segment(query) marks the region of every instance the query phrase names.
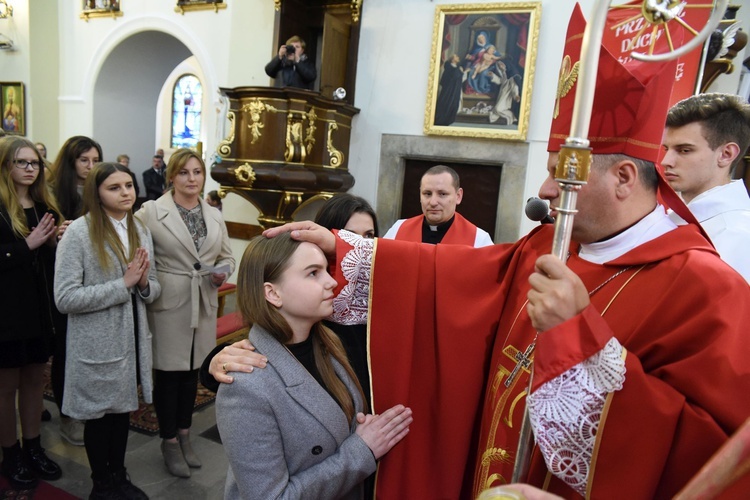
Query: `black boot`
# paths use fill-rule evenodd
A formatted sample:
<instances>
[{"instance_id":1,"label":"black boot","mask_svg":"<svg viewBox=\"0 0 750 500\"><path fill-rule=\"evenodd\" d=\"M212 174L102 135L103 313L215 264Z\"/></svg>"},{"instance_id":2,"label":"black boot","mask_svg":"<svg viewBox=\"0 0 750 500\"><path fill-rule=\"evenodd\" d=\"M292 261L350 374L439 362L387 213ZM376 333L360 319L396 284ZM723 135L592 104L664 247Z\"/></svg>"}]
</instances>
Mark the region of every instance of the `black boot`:
<instances>
[{"instance_id":1,"label":"black boot","mask_svg":"<svg viewBox=\"0 0 750 500\"><path fill-rule=\"evenodd\" d=\"M46 480L55 480L61 478L62 471L59 465L48 457L45 452L40 443L40 435L35 438L29 439L23 438L23 457L27 464L36 474L40 478Z\"/></svg>"},{"instance_id":2,"label":"black boot","mask_svg":"<svg viewBox=\"0 0 750 500\"><path fill-rule=\"evenodd\" d=\"M2 472L9 480L15 488L29 489L36 487L38 480L36 475L26 463L23 456L20 444L18 441L10 448L2 447L3 453L3 459L1 467Z\"/></svg>"},{"instance_id":3,"label":"black boot","mask_svg":"<svg viewBox=\"0 0 750 500\"><path fill-rule=\"evenodd\" d=\"M150 498L141 489L134 485L131 482L125 468L124 468L119 471L112 474L115 489L117 490L122 498L129 500L147 500Z\"/></svg>"},{"instance_id":4,"label":"black boot","mask_svg":"<svg viewBox=\"0 0 750 500\"><path fill-rule=\"evenodd\" d=\"M111 474L107 473L100 478L98 478L92 473L93 488L89 496L89 500L120 500L123 498L115 487L113 478Z\"/></svg>"}]
</instances>

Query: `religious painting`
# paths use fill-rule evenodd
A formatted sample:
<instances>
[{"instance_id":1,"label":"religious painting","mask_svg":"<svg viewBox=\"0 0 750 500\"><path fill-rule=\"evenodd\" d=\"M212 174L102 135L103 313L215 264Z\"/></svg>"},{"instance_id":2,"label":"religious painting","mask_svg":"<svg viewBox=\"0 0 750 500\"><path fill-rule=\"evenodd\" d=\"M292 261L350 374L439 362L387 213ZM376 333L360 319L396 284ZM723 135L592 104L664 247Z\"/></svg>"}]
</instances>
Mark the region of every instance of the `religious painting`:
<instances>
[{"instance_id":1,"label":"religious painting","mask_svg":"<svg viewBox=\"0 0 750 500\"><path fill-rule=\"evenodd\" d=\"M82 10L80 17L88 22L89 18L104 17L121 17L123 14L120 9L120 0L82 0Z\"/></svg>"},{"instance_id":2,"label":"religious painting","mask_svg":"<svg viewBox=\"0 0 750 500\"><path fill-rule=\"evenodd\" d=\"M527 134L541 11L541 2L446 5L436 7L424 129L425 134L525 140Z\"/></svg>"},{"instance_id":3,"label":"religious painting","mask_svg":"<svg viewBox=\"0 0 750 500\"><path fill-rule=\"evenodd\" d=\"M15 135L26 135L25 110L25 102L24 87L23 83L17 82L0 82L0 107L2 110L2 129L6 134Z\"/></svg>"}]
</instances>

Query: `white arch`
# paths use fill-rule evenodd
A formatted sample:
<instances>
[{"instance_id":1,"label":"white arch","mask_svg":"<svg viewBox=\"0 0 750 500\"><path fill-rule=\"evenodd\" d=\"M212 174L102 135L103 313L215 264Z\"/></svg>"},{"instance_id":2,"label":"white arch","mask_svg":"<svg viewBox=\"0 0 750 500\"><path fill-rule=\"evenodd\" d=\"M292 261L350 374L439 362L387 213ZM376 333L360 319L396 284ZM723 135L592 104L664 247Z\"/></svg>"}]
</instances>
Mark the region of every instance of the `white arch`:
<instances>
[{"instance_id":1,"label":"white arch","mask_svg":"<svg viewBox=\"0 0 750 500\"><path fill-rule=\"evenodd\" d=\"M216 80L216 71L207 50L200 42L200 37L195 33L190 31L183 26L174 22L170 18L158 16L144 16L125 21L119 25L114 31L105 38L102 44L98 46L87 69L83 84L82 93L85 101L90 103L94 93L94 88L100 71L104 63L118 45L128 38L141 32L152 31L161 32L172 36L185 45L196 58L203 69L206 80L205 85L212 96L219 89Z\"/></svg>"}]
</instances>

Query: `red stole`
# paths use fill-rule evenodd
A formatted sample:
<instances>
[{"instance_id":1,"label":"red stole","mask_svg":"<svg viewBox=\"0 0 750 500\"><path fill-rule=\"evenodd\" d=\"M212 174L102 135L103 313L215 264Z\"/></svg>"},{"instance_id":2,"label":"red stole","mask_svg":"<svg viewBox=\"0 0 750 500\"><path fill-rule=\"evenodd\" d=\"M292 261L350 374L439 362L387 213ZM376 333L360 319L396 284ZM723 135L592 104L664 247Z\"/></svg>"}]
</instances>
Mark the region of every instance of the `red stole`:
<instances>
[{"instance_id":1,"label":"red stole","mask_svg":"<svg viewBox=\"0 0 750 500\"><path fill-rule=\"evenodd\" d=\"M456 212L454 220L441 241L441 244L465 245L474 246L476 237L477 227L462 216ZM400 226L394 239L403 241L422 242L422 231L424 216L420 215L405 220Z\"/></svg>"}]
</instances>

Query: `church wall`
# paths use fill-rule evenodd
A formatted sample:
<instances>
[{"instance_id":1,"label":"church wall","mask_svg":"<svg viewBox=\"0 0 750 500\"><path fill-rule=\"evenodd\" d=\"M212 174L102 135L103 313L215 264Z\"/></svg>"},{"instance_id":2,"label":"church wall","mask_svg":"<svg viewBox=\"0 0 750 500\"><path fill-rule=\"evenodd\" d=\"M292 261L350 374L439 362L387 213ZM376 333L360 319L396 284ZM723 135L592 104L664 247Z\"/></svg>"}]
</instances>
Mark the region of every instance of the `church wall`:
<instances>
[{"instance_id":1,"label":"church wall","mask_svg":"<svg viewBox=\"0 0 750 500\"><path fill-rule=\"evenodd\" d=\"M23 1L13 5L14 13L12 18L0 19L0 33L14 42L14 50L6 50L0 51L0 81L20 81L26 85L25 90L27 108L26 114L27 136L34 131L29 126L29 111L31 104L29 97L30 90L28 84L31 72L30 53L28 49L30 43L29 16L29 8L28 1Z\"/></svg>"},{"instance_id":2,"label":"church wall","mask_svg":"<svg viewBox=\"0 0 750 500\"><path fill-rule=\"evenodd\" d=\"M218 95L219 87L270 84L262 69L276 49L272 34L276 13L270 0L228 0L226 10L191 12L181 15L174 12L175 1L129 0L123 3L124 16L118 18L80 19L80 1L64 0L37 2L31 8L29 0L11 0L14 10L13 20L0 20L0 32L12 37L18 49L14 52L0 52L0 74L4 80L26 83L28 137L46 141L53 158L60 144L71 135L80 134L96 136L93 99L96 81L105 62L115 48L130 36L146 31L161 31L179 40L192 52L204 74L206 144L204 148L207 160L225 131L216 111L222 104ZM364 0L363 7L355 105L363 111L355 118L350 153L350 168L357 181L352 191L376 203L381 137L385 134L422 136L435 7L459 3L489 3L439 0ZM545 175L546 143L567 19L574 5L574 0L542 0L542 14L528 136L528 164L522 200L535 194ZM734 92L738 75L721 76L714 88ZM251 222L241 209L232 210L224 216L243 222ZM583 11L588 17L596 0L581 0ZM534 224L524 220L518 234L526 233ZM740 17L750 19L750 9L741 9ZM106 158L117 153L114 149L105 151ZM740 62L746 55L740 54L735 61ZM153 143L143 145L148 150L152 149ZM142 77L135 71L133 78Z\"/></svg>"},{"instance_id":3,"label":"church wall","mask_svg":"<svg viewBox=\"0 0 750 500\"><path fill-rule=\"evenodd\" d=\"M466 2L426 2L418 0L379 0L364 2L355 105L363 111L354 119L350 168L357 181L352 191L370 200L375 200L378 181L381 136L385 134L422 135L427 93L433 26L436 6ZM546 174L546 145L555 97L560 61L567 24L560 21L568 19L574 4L571 0L543 0L539 42L537 49L536 70L532 94L528 139L529 147L527 176L522 200L535 195ZM526 233L537 224L524 219L518 236ZM581 1L584 13L590 12L594 1ZM487 144L494 144L498 140L486 140ZM486 141L477 141L477 149Z\"/></svg>"},{"instance_id":4,"label":"church wall","mask_svg":"<svg viewBox=\"0 0 750 500\"><path fill-rule=\"evenodd\" d=\"M489 2L401 0L364 1L355 105L363 111L355 118L352 137L352 147L349 167L357 181L351 192L375 202L380 170L381 139L383 134L422 135L427 92L434 14L437 6L464 3L480 4ZM528 136L528 166L522 201L535 196L546 175L546 144L550 125L567 22L574 5L575 0L542 0L541 22L531 106ZM739 78L739 69L733 75L721 75L711 90L736 93ZM584 16L590 17L595 3L593 0L580 0ZM518 237L525 234L537 224L523 217ZM745 31L750 21L750 8L739 9ZM735 59L738 66L746 56L748 48ZM497 142L488 139L487 144Z\"/></svg>"},{"instance_id":5,"label":"church wall","mask_svg":"<svg viewBox=\"0 0 750 500\"><path fill-rule=\"evenodd\" d=\"M29 4L29 19L34 21L29 24L29 57L34 63L30 65L29 90L27 94L30 104L27 114L28 123L33 128L29 137L33 140L42 142L46 145L48 152L48 159L53 160L60 145L59 139L58 75L60 70L58 44L58 23L57 6L55 2L34 2Z\"/></svg>"}]
</instances>

